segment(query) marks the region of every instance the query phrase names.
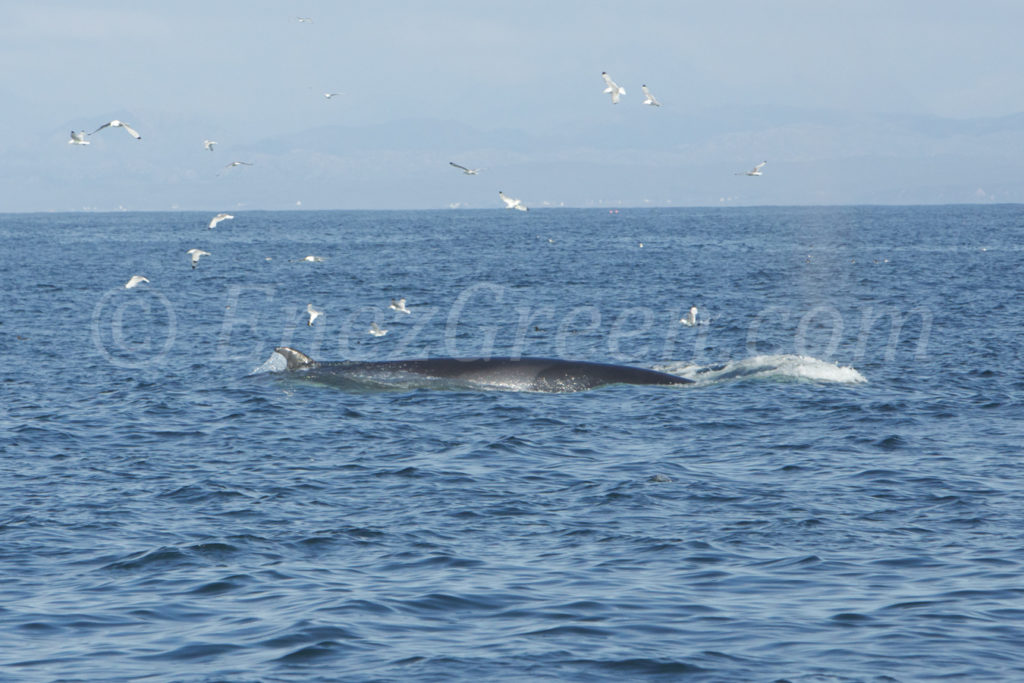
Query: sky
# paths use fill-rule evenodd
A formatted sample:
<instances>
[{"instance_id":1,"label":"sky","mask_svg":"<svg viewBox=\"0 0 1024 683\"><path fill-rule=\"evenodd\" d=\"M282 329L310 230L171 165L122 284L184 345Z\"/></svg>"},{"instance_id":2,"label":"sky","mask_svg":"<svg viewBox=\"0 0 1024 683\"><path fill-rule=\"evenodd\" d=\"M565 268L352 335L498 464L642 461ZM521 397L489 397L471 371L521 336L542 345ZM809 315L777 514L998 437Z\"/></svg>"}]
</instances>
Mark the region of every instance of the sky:
<instances>
[{"instance_id":1,"label":"sky","mask_svg":"<svg viewBox=\"0 0 1024 683\"><path fill-rule=\"evenodd\" d=\"M487 3L469 0L322 1L242 0L125 3L0 0L0 192L0 212L104 210L228 210L501 208L498 189L532 206L672 206L1024 202L1019 156L1024 142L1024 45L1020 40L1024 4L1016 0L924 1L733 0L729 2L560 0ZM125 120L143 135L140 142L115 127L98 131L85 146L67 144L70 130L90 132L111 119ZM603 70L628 91L617 105L604 93ZM664 106L643 106L640 84L647 84ZM451 161L483 170L469 177L448 165ZM768 160L760 178L736 174ZM212 153L203 149L203 139L218 141ZM225 168L233 160L254 165Z\"/></svg>"}]
</instances>

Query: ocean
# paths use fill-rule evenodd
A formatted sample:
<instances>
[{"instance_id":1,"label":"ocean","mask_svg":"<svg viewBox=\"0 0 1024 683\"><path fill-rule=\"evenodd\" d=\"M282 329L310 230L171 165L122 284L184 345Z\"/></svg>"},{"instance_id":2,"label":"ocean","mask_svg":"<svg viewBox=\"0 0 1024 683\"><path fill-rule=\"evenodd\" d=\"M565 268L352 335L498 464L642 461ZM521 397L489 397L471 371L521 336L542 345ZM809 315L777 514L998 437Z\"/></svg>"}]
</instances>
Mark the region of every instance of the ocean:
<instances>
[{"instance_id":1,"label":"ocean","mask_svg":"<svg viewBox=\"0 0 1024 683\"><path fill-rule=\"evenodd\" d=\"M243 211L209 230L213 212L0 214L3 387L0 424L0 681L337 681L564 680L811 681L1021 680L1024 676L1024 335L1024 207L1011 204L913 207L805 207L273 212ZM347 390L297 381L282 369L276 346L291 346L318 360L538 356L621 364L675 373L695 381L685 386L613 385L572 394L406 385L380 390ZM186 250L208 250L193 270ZM697 305L697 325L679 323ZM309 326L308 304L324 313ZM126 290L134 273L150 281ZM388 308L405 297L409 314Z\"/></svg>"}]
</instances>

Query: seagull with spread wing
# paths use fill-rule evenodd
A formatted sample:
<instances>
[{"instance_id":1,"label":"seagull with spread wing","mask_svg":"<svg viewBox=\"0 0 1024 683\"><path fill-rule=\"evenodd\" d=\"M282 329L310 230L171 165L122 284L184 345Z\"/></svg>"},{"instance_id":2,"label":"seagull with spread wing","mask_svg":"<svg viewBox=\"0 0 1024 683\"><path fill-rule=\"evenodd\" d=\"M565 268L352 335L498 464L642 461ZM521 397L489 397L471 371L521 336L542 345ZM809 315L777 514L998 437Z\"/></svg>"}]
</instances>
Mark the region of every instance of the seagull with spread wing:
<instances>
[{"instance_id":1,"label":"seagull with spread wing","mask_svg":"<svg viewBox=\"0 0 1024 683\"><path fill-rule=\"evenodd\" d=\"M149 279L141 275L135 274L125 283L124 288L131 289L136 287L143 282L148 283L150 282Z\"/></svg>"},{"instance_id":2,"label":"seagull with spread wing","mask_svg":"<svg viewBox=\"0 0 1024 683\"><path fill-rule=\"evenodd\" d=\"M643 104L659 107L662 105L649 90L646 85L642 85L641 87L644 94L646 98L643 102Z\"/></svg>"},{"instance_id":3,"label":"seagull with spread wing","mask_svg":"<svg viewBox=\"0 0 1024 683\"><path fill-rule=\"evenodd\" d=\"M218 213L210 222L208 227L211 229L217 226L221 222L225 220L229 220L234 218L234 216L227 213Z\"/></svg>"},{"instance_id":4,"label":"seagull with spread wing","mask_svg":"<svg viewBox=\"0 0 1024 683\"><path fill-rule=\"evenodd\" d=\"M186 253L190 256L192 269L196 268L199 261L200 257L205 256L210 256L210 253L203 250L196 248L194 248L187 251Z\"/></svg>"},{"instance_id":5,"label":"seagull with spread wing","mask_svg":"<svg viewBox=\"0 0 1024 683\"><path fill-rule=\"evenodd\" d=\"M620 96L626 94L626 90L614 82L606 72L602 72L602 76L607 86L603 92L611 95L612 104L616 104L620 101Z\"/></svg>"},{"instance_id":6,"label":"seagull with spread wing","mask_svg":"<svg viewBox=\"0 0 1024 683\"><path fill-rule=\"evenodd\" d=\"M406 314L411 314L411 310L407 307L405 298L401 298L397 299L392 298L390 302L389 307L390 309Z\"/></svg>"},{"instance_id":7,"label":"seagull with spread wing","mask_svg":"<svg viewBox=\"0 0 1024 683\"><path fill-rule=\"evenodd\" d=\"M309 316L309 319L307 323L308 326L312 326L317 318L323 315L323 311L315 308L310 302L307 306L306 312Z\"/></svg>"},{"instance_id":8,"label":"seagull with spread wing","mask_svg":"<svg viewBox=\"0 0 1024 683\"><path fill-rule=\"evenodd\" d=\"M141 135L135 130L127 124L116 119L102 125L88 135L92 135L108 127L118 127L122 128L136 139L141 139Z\"/></svg>"},{"instance_id":9,"label":"seagull with spread wing","mask_svg":"<svg viewBox=\"0 0 1024 683\"><path fill-rule=\"evenodd\" d=\"M757 176L763 175L762 170L763 166L766 165L767 161L763 161L758 164L752 169L747 171L741 172L736 173L736 175Z\"/></svg>"},{"instance_id":10,"label":"seagull with spread wing","mask_svg":"<svg viewBox=\"0 0 1024 683\"><path fill-rule=\"evenodd\" d=\"M511 198L503 194L503 192L499 190L499 196L505 204L507 209L513 209L521 211L528 211L528 207L519 199Z\"/></svg>"},{"instance_id":11,"label":"seagull with spread wing","mask_svg":"<svg viewBox=\"0 0 1024 683\"><path fill-rule=\"evenodd\" d=\"M453 162L449 162L451 166L461 170L464 174L469 175L477 175L481 169L471 169Z\"/></svg>"}]
</instances>

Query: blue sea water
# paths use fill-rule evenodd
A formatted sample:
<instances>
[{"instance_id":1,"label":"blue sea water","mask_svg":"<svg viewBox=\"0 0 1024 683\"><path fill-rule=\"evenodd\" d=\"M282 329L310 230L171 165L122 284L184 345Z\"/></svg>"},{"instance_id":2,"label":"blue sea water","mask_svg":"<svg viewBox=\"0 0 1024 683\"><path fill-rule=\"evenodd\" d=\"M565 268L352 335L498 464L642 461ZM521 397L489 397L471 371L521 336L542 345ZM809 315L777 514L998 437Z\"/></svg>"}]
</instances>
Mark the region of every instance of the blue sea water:
<instances>
[{"instance_id":1,"label":"blue sea water","mask_svg":"<svg viewBox=\"0 0 1024 683\"><path fill-rule=\"evenodd\" d=\"M577 680L809 681L1018 680L1024 677L1024 364L1022 360L1024 206L982 206L371 212L239 212L210 231L208 213L0 214L2 393L0 410L0 680L304 681ZM289 380L272 348L290 345L316 358L374 360L438 356L534 355L628 364L679 373L696 381L684 387L616 386L565 394L404 387L389 391L346 391ZM194 246L211 252L192 270L185 252ZM678 323L691 304L698 306L698 326ZM311 303L325 314L309 327L304 308ZM122 286L136 272L151 281L132 290ZM387 308L398 296L407 298L408 316ZM373 320L389 331L380 338L366 333Z\"/></svg>"}]
</instances>

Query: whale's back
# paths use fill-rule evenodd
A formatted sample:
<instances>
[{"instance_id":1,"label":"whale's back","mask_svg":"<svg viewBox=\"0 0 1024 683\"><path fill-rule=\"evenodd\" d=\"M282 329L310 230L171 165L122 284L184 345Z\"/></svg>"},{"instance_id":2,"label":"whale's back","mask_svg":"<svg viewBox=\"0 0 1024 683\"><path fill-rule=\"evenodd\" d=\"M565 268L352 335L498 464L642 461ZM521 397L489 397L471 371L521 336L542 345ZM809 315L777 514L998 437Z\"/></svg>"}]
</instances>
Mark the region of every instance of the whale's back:
<instances>
[{"instance_id":1,"label":"whale's back","mask_svg":"<svg viewBox=\"0 0 1024 683\"><path fill-rule=\"evenodd\" d=\"M286 358L288 370L300 374L308 380L345 387L356 385L388 388L435 387L481 389L496 389L556 393L586 390L610 384L661 385L689 384L691 380L666 373L636 367L592 362L530 357L464 358L446 358L367 362L352 361L316 362L304 354L288 347L280 347L275 350Z\"/></svg>"}]
</instances>

